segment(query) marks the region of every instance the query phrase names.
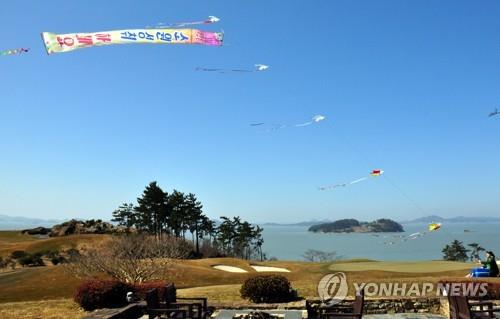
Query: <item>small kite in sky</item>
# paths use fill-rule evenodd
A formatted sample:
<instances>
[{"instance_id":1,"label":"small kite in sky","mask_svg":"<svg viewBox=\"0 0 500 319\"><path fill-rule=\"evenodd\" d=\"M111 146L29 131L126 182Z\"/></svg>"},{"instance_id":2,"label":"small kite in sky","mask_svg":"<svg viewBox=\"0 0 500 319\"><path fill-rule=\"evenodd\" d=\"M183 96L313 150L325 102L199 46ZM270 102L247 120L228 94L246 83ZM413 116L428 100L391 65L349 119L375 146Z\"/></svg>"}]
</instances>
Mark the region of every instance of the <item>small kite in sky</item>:
<instances>
[{"instance_id":1,"label":"small kite in sky","mask_svg":"<svg viewBox=\"0 0 500 319\"><path fill-rule=\"evenodd\" d=\"M371 171L369 175L352 181L348 183L337 184L319 187L319 190L327 190L334 189L340 187L344 187L358 183L366 180L370 178L371 177L376 177L381 176L384 172L384 171L379 169L375 169Z\"/></svg>"},{"instance_id":2,"label":"small kite in sky","mask_svg":"<svg viewBox=\"0 0 500 319\"><path fill-rule=\"evenodd\" d=\"M310 121L303 123L294 125L296 126L294 127L299 127L308 126L312 124L317 123L326 119L326 117L322 115L315 115Z\"/></svg>"},{"instance_id":3,"label":"small kite in sky","mask_svg":"<svg viewBox=\"0 0 500 319\"><path fill-rule=\"evenodd\" d=\"M232 72L241 73L246 73L261 72L266 71L269 67L268 65L260 64L255 64L253 69L235 69L215 68L210 68L198 67L194 70L199 71L209 72L228 73Z\"/></svg>"},{"instance_id":4,"label":"small kite in sky","mask_svg":"<svg viewBox=\"0 0 500 319\"><path fill-rule=\"evenodd\" d=\"M496 107L495 111L491 112L490 114L489 112L489 117L492 117L497 115L500 114L500 113Z\"/></svg>"},{"instance_id":5,"label":"small kite in sky","mask_svg":"<svg viewBox=\"0 0 500 319\"><path fill-rule=\"evenodd\" d=\"M18 48L20 49L15 49L0 51L0 55L14 55L23 53L27 53L29 50L30 49L22 48Z\"/></svg>"},{"instance_id":6,"label":"small kite in sky","mask_svg":"<svg viewBox=\"0 0 500 319\"><path fill-rule=\"evenodd\" d=\"M255 66L257 69L257 71L264 71L268 69L270 67L267 65L259 64L255 64Z\"/></svg>"},{"instance_id":7,"label":"small kite in sky","mask_svg":"<svg viewBox=\"0 0 500 319\"><path fill-rule=\"evenodd\" d=\"M430 223L428 226L427 231L417 232L411 234L407 236L401 236L399 237L401 242L409 240L414 240L422 237L432 232L436 231L440 229L442 225L441 223ZM394 244L394 242L385 242L386 245L390 245Z\"/></svg>"},{"instance_id":8,"label":"small kite in sky","mask_svg":"<svg viewBox=\"0 0 500 319\"><path fill-rule=\"evenodd\" d=\"M270 126L270 128L266 130L269 131L273 131L285 128L292 127L303 127L311 125L316 124L326 119L326 116L322 115L316 115L311 118L311 120L307 122L290 125L280 124L269 125L265 122L261 122L251 123L250 126L255 127L266 126Z\"/></svg>"},{"instance_id":9,"label":"small kite in sky","mask_svg":"<svg viewBox=\"0 0 500 319\"><path fill-rule=\"evenodd\" d=\"M198 21L189 22L169 23L158 23L157 26L153 27L154 28L178 28L195 25L211 24L216 23L220 21L220 18L219 18L215 16L208 16L208 18L204 20ZM148 26L147 26L146 28L153 28Z\"/></svg>"},{"instance_id":10,"label":"small kite in sky","mask_svg":"<svg viewBox=\"0 0 500 319\"><path fill-rule=\"evenodd\" d=\"M211 32L194 29L124 29L126 30L104 31L102 32L88 33L57 34L46 32L41 33L48 54L66 52L82 48L97 46L119 44L197 44L211 46L221 46L223 41L223 33L217 32Z\"/></svg>"},{"instance_id":11,"label":"small kite in sky","mask_svg":"<svg viewBox=\"0 0 500 319\"><path fill-rule=\"evenodd\" d=\"M440 229L442 224L440 223L432 223L428 225L428 231L430 232L435 231Z\"/></svg>"}]
</instances>

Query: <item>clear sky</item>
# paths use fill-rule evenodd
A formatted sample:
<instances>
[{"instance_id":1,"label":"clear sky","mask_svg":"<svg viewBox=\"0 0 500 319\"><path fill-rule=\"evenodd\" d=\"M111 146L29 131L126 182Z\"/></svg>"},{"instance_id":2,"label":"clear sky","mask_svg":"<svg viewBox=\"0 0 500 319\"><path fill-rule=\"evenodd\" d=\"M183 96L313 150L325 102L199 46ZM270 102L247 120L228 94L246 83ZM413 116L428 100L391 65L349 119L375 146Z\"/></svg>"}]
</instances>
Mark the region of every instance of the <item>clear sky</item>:
<instances>
[{"instance_id":1,"label":"clear sky","mask_svg":"<svg viewBox=\"0 0 500 319\"><path fill-rule=\"evenodd\" d=\"M123 202L133 202L149 182L156 180L166 190L176 189L197 194L210 218L238 215L252 222L273 221L289 222L313 219L354 217L360 219L387 217L400 220L434 214L445 216L500 216L500 117L487 118L488 113L500 106L500 1L332 1L253 0L249 1L123 1L34 1L3 1L0 10L0 50L27 47L32 50L25 55L0 57L0 214L46 218L110 218L113 210ZM220 23L200 28L225 32L225 47L149 45L120 45L85 49L47 56L40 37L42 31L61 33L101 31L143 27L157 23L200 20L212 14L222 19ZM249 126L253 121L290 124L305 122L318 113L327 116L327 120L311 126L264 133ZM250 68L256 63L271 65L268 73L222 74L195 71L196 67ZM385 169L385 176L331 191L319 191L317 186L346 182L365 176L374 168Z\"/></svg>"}]
</instances>

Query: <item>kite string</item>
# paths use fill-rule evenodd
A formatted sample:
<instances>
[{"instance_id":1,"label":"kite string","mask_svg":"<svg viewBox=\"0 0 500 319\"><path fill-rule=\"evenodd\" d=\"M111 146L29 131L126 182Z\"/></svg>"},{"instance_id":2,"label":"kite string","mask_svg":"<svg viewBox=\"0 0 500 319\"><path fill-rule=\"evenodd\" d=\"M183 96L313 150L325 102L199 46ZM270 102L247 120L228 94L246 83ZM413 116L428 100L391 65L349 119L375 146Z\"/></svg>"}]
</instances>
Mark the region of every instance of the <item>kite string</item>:
<instances>
[{"instance_id":1,"label":"kite string","mask_svg":"<svg viewBox=\"0 0 500 319\"><path fill-rule=\"evenodd\" d=\"M389 178L387 174L384 174L384 178L388 183L390 185L395 189L405 198L420 212L424 214L428 214L428 210L425 209L420 205L411 197L400 187L390 178Z\"/></svg>"},{"instance_id":2,"label":"kite string","mask_svg":"<svg viewBox=\"0 0 500 319\"><path fill-rule=\"evenodd\" d=\"M382 177L407 200L421 213L426 215L429 214L428 211L421 206L390 178L388 176L386 172ZM367 169L371 169L374 167L370 161L356 148L349 141L339 130L339 135L341 135L343 142L348 145L352 152L356 155L367 165Z\"/></svg>"}]
</instances>

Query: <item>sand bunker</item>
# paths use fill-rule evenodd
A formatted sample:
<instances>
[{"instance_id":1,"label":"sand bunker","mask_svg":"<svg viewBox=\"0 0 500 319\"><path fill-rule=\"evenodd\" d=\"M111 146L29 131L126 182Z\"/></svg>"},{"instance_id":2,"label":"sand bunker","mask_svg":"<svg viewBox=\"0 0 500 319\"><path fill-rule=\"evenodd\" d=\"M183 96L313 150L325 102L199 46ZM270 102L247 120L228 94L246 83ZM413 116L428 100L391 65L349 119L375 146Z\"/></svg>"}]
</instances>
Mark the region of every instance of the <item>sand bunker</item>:
<instances>
[{"instance_id":1,"label":"sand bunker","mask_svg":"<svg viewBox=\"0 0 500 319\"><path fill-rule=\"evenodd\" d=\"M237 267L222 265L214 265L213 268L224 271L234 273L246 273L247 271L241 268Z\"/></svg>"},{"instance_id":2,"label":"sand bunker","mask_svg":"<svg viewBox=\"0 0 500 319\"><path fill-rule=\"evenodd\" d=\"M276 267L264 266L258 266L252 265L250 266L258 272L290 272L288 269Z\"/></svg>"}]
</instances>

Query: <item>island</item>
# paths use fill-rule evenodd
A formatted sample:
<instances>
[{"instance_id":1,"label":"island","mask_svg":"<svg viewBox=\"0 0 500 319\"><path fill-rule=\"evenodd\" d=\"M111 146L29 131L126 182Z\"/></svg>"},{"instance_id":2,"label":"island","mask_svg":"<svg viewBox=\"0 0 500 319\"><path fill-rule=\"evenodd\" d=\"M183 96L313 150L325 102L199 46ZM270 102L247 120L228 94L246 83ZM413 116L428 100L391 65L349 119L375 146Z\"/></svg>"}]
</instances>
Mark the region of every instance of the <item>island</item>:
<instances>
[{"instance_id":1,"label":"island","mask_svg":"<svg viewBox=\"0 0 500 319\"><path fill-rule=\"evenodd\" d=\"M361 222L355 219L342 219L332 222L319 224L311 226L308 230L314 232L319 232L328 233L332 232L337 233L369 233L392 232L404 232L403 226L400 224L390 219L380 219L370 222Z\"/></svg>"}]
</instances>

